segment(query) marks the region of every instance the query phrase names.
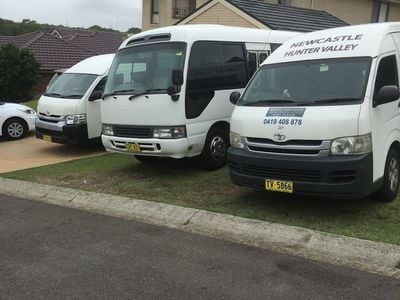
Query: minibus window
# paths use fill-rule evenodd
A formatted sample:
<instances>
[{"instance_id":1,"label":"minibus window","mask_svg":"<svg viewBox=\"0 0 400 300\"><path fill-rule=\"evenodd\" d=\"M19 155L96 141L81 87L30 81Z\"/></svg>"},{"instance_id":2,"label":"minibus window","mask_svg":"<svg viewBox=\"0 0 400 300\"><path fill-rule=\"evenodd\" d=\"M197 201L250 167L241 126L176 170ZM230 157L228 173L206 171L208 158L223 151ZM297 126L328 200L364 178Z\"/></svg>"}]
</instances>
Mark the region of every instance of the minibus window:
<instances>
[{"instance_id":1,"label":"minibus window","mask_svg":"<svg viewBox=\"0 0 400 300\"><path fill-rule=\"evenodd\" d=\"M376 80L375 84L374 95L384 86L390 85L394 85L398 86L397 64L395 55L393 55L382 58L379 64Z\"/></svg>"},{"instance_id":2,"label":"minibus window","mask_svg":"<svg viewBox=\"0 0 400 300\"><path fill-rule=\"evenodd\" d=\"M249 72L249 76L252 76L256 70L257 68L257 53L253 52L248 52L248 56Z\"/></svg>"},{"instance_id":3,"label":"minibus window","mask_svg":"<svg viewBox=\"0 0 400 300\"><path fill-rule=\"evenodd\" d=\"M183 43L158 43L152 44L129 47L119 51L110 69L109 76L105 89L105 95L116 94L129 94L133 95L137 93L149 92L166 93L167 89L173 85L172 80L172 70L183 70L184 66L186 45Z\"/></svg>"},{"instance_id":4,"label":"minibus window","mask_svg":"<svg viewBox=\"0 0 400 300\"><path fill-rule=\"evenodd\" d=\"M360 58L350 58L301 61L268 65L265 65L258 70L250 83L238 105L252 105L257 106L276 105L297 105L348 104L359 103L363 101L372 58L362 57Z\"/></svg>"},{"instance_id":5,"label":"minibus window","mask_svg":"<svg viewBox=\"0 0 400 300\"><path fill-rule=\"evenodd\" d=\"M190 119L198 117L211 101L214 96L216 90L226 90L246 87L247 79L247 71L244 47L242 43L232 43L218 42L198 41L193 44L191 51L187 81L186 104L186 117Z\"/></svg>"}]
</instances>

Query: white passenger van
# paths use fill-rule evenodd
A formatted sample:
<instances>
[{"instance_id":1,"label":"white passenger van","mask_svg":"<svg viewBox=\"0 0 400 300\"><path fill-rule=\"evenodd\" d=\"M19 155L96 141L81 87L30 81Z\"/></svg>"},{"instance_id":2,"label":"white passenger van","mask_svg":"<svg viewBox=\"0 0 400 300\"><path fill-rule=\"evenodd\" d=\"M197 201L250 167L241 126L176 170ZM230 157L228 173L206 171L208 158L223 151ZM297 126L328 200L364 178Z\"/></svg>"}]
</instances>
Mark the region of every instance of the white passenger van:
<instances>
[{"instance_id":1,"label":"white passenger van","mask_svg":"<svg viewBox=\"0 0 400 300\"><path fill-rule=\"evenodd\" d=\"M136 35L128 39L121 45L110 70L102 105L102 114L103 130L102 141L107 151L134 154L139 161L148 161L158 157L182 158L202 155L205 167L215 169L226 163L226 152L229 142L229 120L234 107L229 101L231 91L244 88L259 63L281 44L299 33L262 30L214 25L182 25L151 30Z\"/></svg>"},{"instance_id":2,"label":"white passenger van","mask_svg":"<svg viewBox=\"0 0 400 300\"><path fill-rule=\"evenodd\" d=\"M399 188L400 121L399 78L400 22L343 27L310 33L294 38L283 45L268 58L254 76L241 97L238 93L231 93L231 101L237 104L231 119L231 146L228 156L231 178L236 185L249 186L280 192L299 193L354 198L363 197L375 192L379 200L388 201L395 199Z\"/></svg>"},{"instance_id":3,"label":"white passenger van","mask_svg":"<svg viewBox=\"0 0 400 300\"><path fill-rule=\"evenodd\" d=\"M50 142L69 144L85 143L92 140L100 139L101 133L101 121L100 106L101 98L104 88L108 71L114 58L114 54L107 54L92 57L84 60L62 73L51 83L43 96L39 99L38 106L38 117L36 120L36 137Z\"/></svg>"}]
</instances>

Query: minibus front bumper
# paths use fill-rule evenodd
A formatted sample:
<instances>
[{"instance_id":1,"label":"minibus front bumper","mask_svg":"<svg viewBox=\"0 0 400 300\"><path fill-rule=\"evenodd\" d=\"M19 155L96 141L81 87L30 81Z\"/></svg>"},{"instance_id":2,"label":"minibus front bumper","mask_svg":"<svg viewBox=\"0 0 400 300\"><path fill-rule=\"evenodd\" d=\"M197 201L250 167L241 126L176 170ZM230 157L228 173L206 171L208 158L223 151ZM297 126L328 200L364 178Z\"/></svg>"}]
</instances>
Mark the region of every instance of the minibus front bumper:
<instances>
[{"instance_id":1,"label":"minibus front bumper","mask_svg":"<svg viewBox=\"0 0 400 300\"><path fill-rule=\"evenodd\" d=\"M130 138L106 135L102 134L102 142L107 151L127 154L138 155L153 156L177 158L182 158L188 156L190 153L190 147L187 138L176 139L138 138ZM129 147L126 145L137 145L137 147Z\"/></svg>"},{"instance_id":2,"label":"minibus front bumper","mask_svg":"<svg viewBox=\"0 0 400 300\"><path fill-rule=\"evenodd\" d=\"M265 189L267 179L293 182L293 193L326 196L336 198L362 198L369 195L377 189L377 186L373 184L373 164L372 153L354 156L337 156L315 157L280 155L275 155L260 153L256 153L231 147L228 151L228 160L231 179L236 185Z\"/></svg>"}]
</instances>

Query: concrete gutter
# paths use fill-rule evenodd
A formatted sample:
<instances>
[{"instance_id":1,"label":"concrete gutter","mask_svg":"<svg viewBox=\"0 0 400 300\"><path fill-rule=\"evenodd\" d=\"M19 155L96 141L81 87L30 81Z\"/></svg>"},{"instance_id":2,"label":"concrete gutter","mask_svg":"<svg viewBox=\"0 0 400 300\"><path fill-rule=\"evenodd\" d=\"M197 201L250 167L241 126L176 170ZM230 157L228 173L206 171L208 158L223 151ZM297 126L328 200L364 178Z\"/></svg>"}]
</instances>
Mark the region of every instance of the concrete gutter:
<instances>
[{"instance_id":1,"label":"concrete gutter","mask_svg":"<svg viewBox=\"0 0 400 300\"><path fill-rule=\"evenodd\" d=\"M0 176L0 194L9 195L86 211L158 225L199 234L220 239L290 254L324 262L348 267L400 279L400 246L364 240L321 232L297 227L255 220L171 205L116 196L34 183L2 178Z\"/></svg>"}]
</instances>

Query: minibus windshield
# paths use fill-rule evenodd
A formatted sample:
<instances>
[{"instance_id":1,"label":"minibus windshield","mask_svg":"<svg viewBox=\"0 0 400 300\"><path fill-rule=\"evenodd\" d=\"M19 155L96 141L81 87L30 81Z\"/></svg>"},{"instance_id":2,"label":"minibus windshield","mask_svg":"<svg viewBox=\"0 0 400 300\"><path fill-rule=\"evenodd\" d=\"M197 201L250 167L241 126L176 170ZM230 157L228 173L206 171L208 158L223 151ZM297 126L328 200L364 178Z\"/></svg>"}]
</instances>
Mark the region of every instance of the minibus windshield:
<instances>
[{"instance_id":1,"label":"minibus windshield","mask_svg":"<svg viewBox=\"0 0 400 300\"><path fill-rule=\"evenodd\" d=\"M81 99L86 92L93 83L98 76L99 75L89 74L65 73L61 75L53 82L44 95L50 97L72 99Z\"/></svg>"},{"instance_id":2,"label":"minibus windshield","mask_svg":"<svg viewBox=\"0 0 400 300\"><path fill-rule=\"evenodd\" d=\"M145 45L134 46L123 49L118 52L110 69L109 76L105 89L104 97L121 94L133 95L137 95L145 93L166 93L168 88L172 86L172 70L183 70L185 57L186 44L181 42L169 42L167 43L156 43Z\"/></svg>"},{"instance_id":3,"label":"minibus windshield","mask_svg":"<svg viewBox=\"0 0 400 300\"><path fill-rule=\"evenodd\" d=\"M260 68L253 78L238 104L244 106L299 106L322 105L335 105L361 103L363 101L368 80L372 58L364 57L357 58L347 58L304 61L285 63L266 65Z\"/></svg>"}]
</instances>

